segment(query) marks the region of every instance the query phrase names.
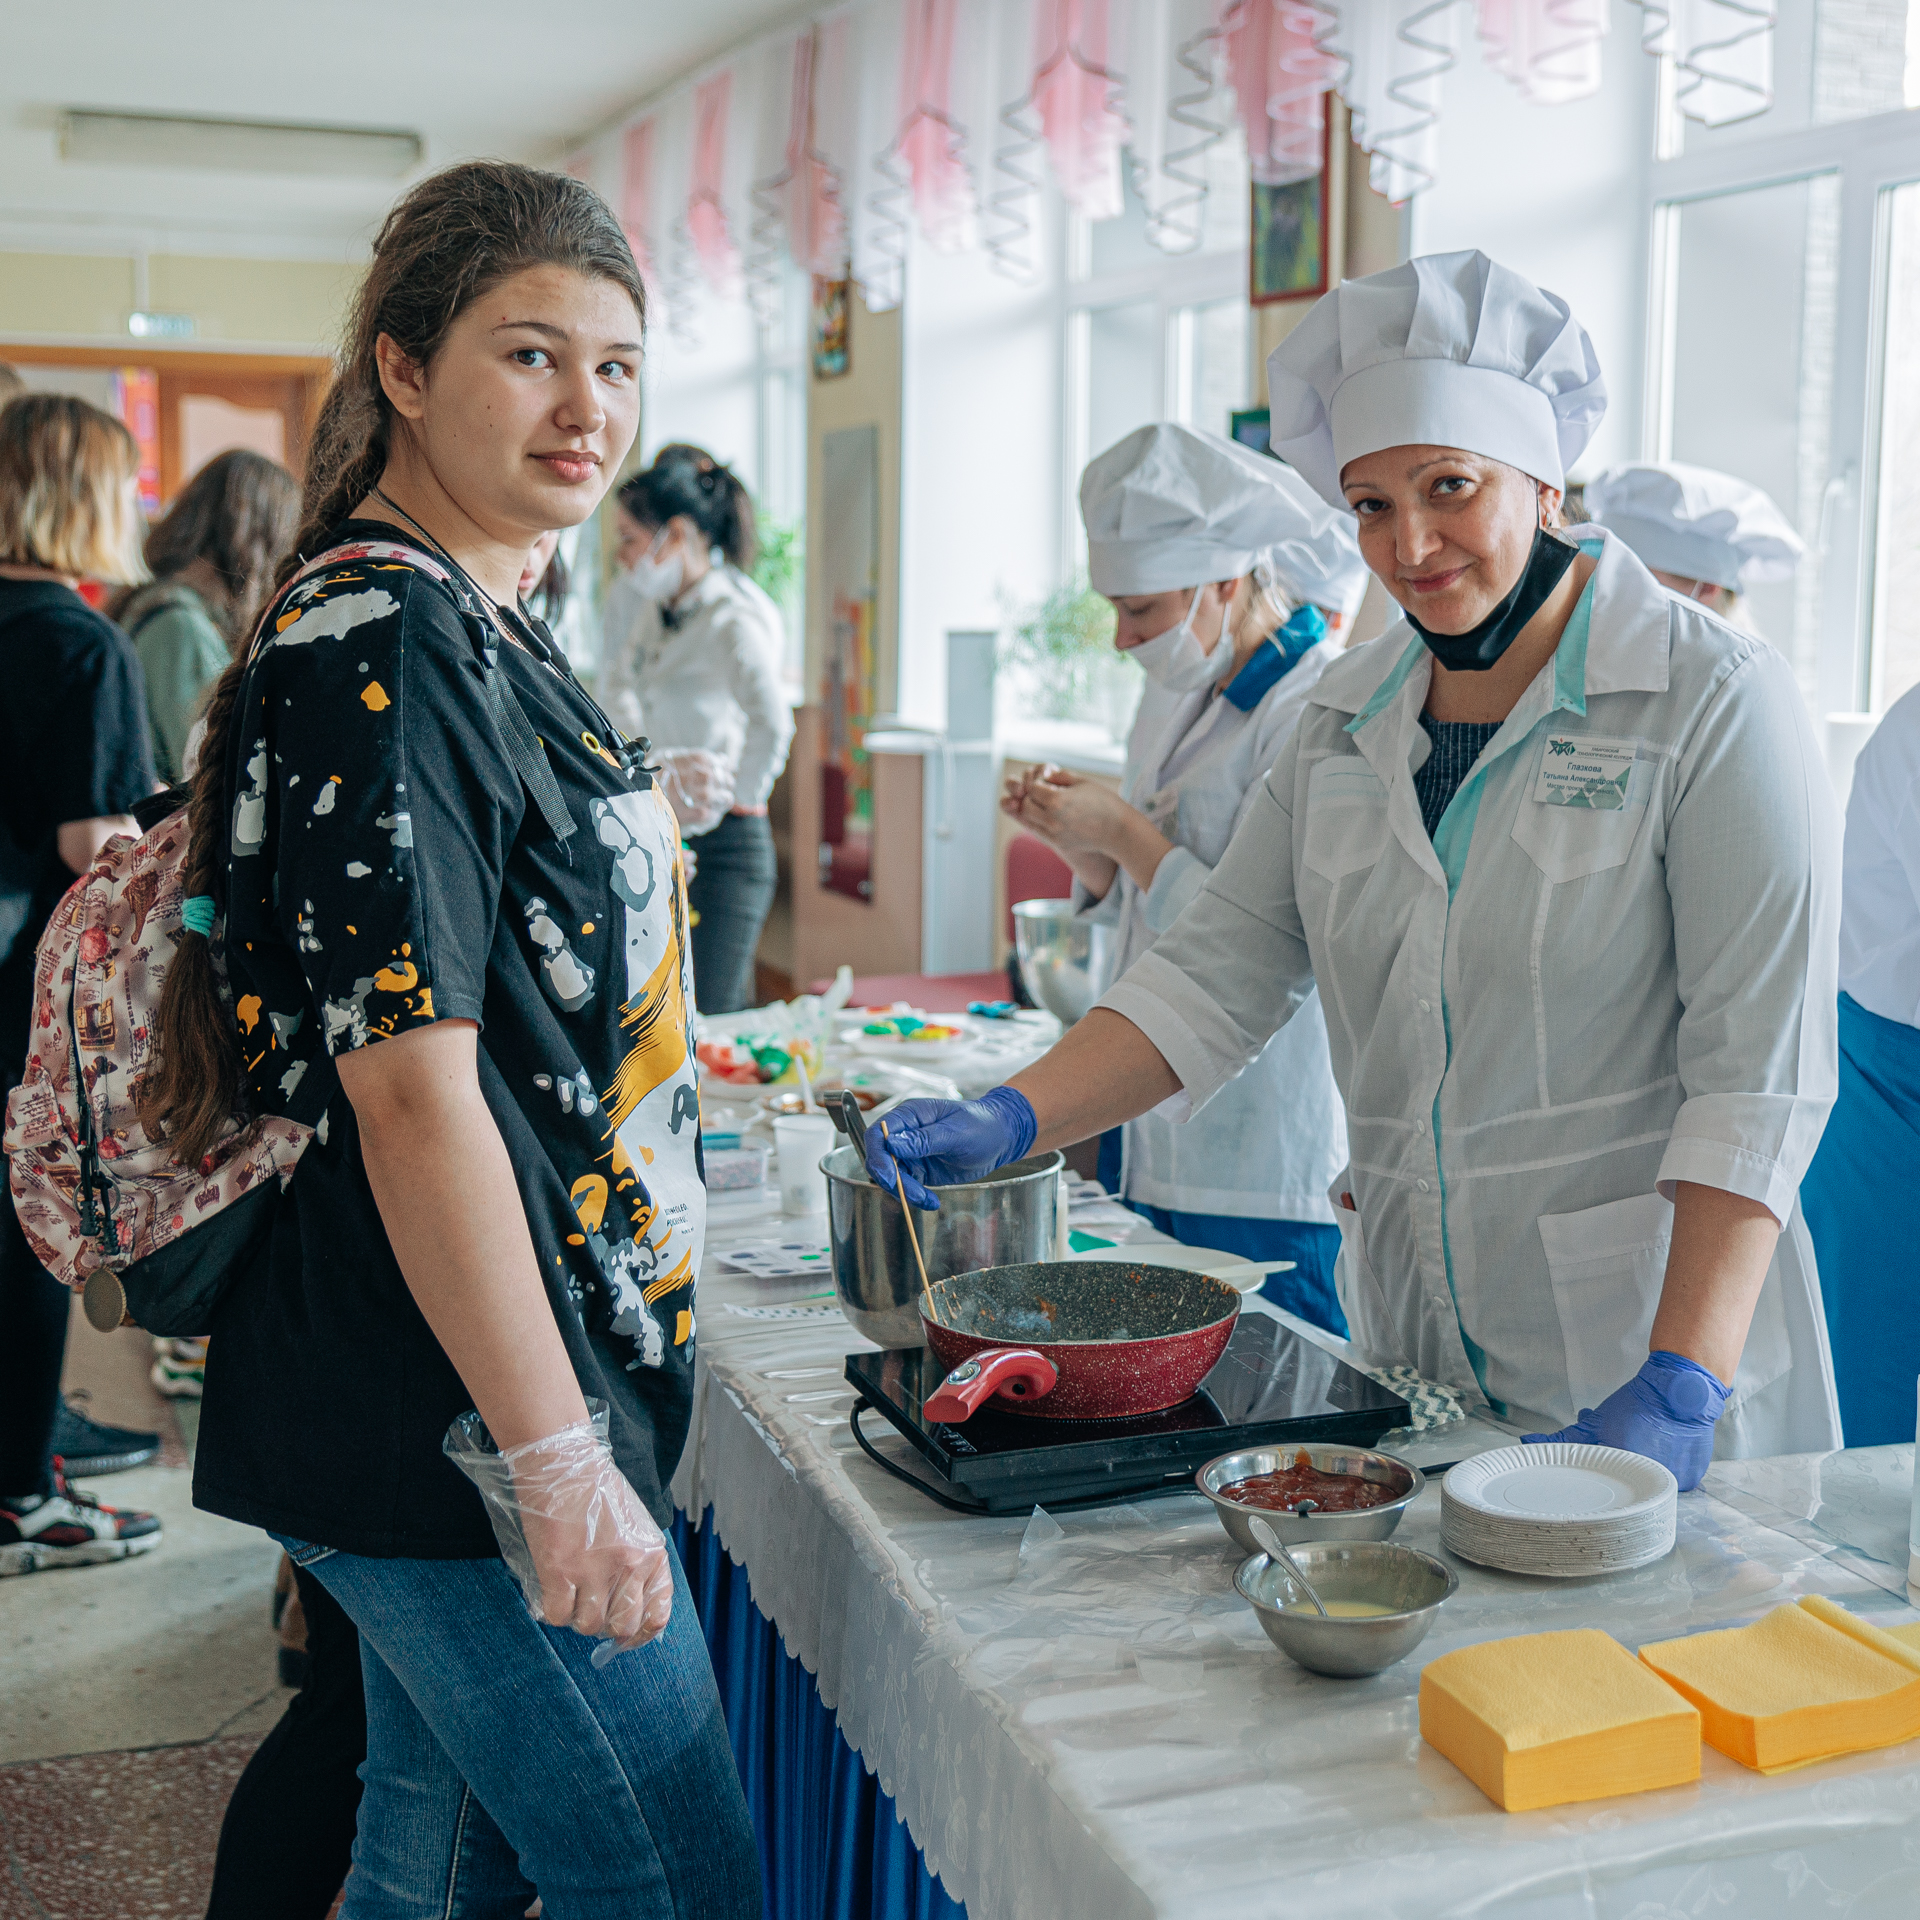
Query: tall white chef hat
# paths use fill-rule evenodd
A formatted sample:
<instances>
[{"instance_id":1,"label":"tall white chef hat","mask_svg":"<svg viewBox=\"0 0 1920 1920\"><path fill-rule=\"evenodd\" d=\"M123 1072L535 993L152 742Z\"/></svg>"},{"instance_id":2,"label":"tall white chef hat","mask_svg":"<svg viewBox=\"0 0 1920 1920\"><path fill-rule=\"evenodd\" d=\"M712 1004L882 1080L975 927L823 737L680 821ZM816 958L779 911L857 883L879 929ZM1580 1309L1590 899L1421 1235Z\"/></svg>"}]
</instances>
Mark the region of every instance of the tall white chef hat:
<instances>
[{"instance_id":1,"label":"tall white chef hat","mask_svg":"<svg viewBox=\"0 0 1920 1920\"><path fill-rule=\"evenodd\" d=\"M1588 518L1621 538L1648 567L1733 590L1792 577L1804 552L1804 543L1766 492L1737 477L1714 470L1677 463L1628 465L1606 471L1587 483L1584 496Z\"/></svg>"},{"instance_id":2,"label":"tall white chef hat","mask_svg":"<svg viewBox=\"0 0 1920 1920\"><path fill-rule=\"evenodd\" d=\"M1307 477L1324 498L1344 506L1339 475L1349 461L1385 448L1413 444L1448 446L1494 458L1556 488L1588 442L1607 405L1604 383L1590 340L1564 301L1475 251L1425 256L1342 285L1325 295L1269 357L1272 449Z\"/></svg>"},{"instance_id":3,"label":"tall white chef hat","mask_svg":"<svg viewBox=\"0 0 1920 1920\"><path fill-rule=\"evenodd\" d=\"M1332 512L1296 474L1264 454L1216 434L1165 422L1137 429L1089 462L1080 482L1080 505L1088 537L1090 584L1108 595L1157 593L1237 577L1266 561L1295 597L1343 610L1359 558L1350 516Z\"/></svg>"}]
</instances>

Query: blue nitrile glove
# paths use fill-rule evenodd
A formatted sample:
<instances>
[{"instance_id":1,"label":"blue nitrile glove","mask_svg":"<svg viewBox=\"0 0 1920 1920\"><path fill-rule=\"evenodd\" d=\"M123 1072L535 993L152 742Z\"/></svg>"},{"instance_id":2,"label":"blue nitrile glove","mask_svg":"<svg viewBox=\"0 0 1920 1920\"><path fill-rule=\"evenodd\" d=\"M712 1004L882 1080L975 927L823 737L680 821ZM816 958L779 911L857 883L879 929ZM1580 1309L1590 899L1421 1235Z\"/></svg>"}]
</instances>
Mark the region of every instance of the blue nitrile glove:
<instances>
[{"instance_id":1,"label":"blue nitrile glove","mask_svg":"<svg viewBox=\"0 0 1920 1920\"><path fill-rule=\"evenodd\" d=\"M865 1162L872 1179L889 1191L896 1191L896 1158L906 1198L918 1207L937 1210L940 1202L923 1182L947 1186L975 1180L1028 1154L1037 1133L1037 1119L1025 1096L1003 1084L974 1101L958 1102L923 1097L904 1101L866 1127Z\"/></svg>"},{"instance_id":2,"label":"blue nitrile glove","mask_svg":"<svg viewBox=\"0 0 1920 1920\"><path fill-rule=\"evenodd\" d=\"M1668 1351L1654 1351L1631 1380L1606 1398L1598 1409L1582 1409L1577 1422L1554 1433L1523 1436L1528 1443L1563 1441L1614 1447L1655 1459L1674 1473L1682 1492L1698 1486L1711 1460L1715 1426L1729 1391L1713 1373L1687 1358Z\"/></svg>"}]
</instances>

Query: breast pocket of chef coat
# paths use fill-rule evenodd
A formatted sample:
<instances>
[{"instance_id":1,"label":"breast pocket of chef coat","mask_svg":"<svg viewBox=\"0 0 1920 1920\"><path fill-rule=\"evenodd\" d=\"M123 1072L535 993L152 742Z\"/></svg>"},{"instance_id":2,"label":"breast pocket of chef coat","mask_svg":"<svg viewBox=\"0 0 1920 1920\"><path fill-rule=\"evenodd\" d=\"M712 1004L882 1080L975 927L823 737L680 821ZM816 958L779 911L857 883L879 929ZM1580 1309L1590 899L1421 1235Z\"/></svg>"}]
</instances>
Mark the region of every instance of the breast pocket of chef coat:
<instances>
[{"instance_id":1,"label":"breast pocket of chef coat","mask_svg":"<svg viewBox=\"0 0 1920 1920\"><path fill-rule=\"evenodd\" d=\"M1648 817L1648 801L1659 761L1639 756L1647 751L1634 739L1550 733L1534 755L1511 835L1550 882L1569 882L1625 864ZM1596 777L1583 781L1567 773L1568 764L1590 768ZM1603 751L1590 755L1580 750L1590 745Z\"/></svg>"},{"instance_id":2,"label":"breast pocket of chef coat","mask_svg":"<svg viewBox=\"0 0 1920 1920\"><path fill-rule=\"evenodd\" d=\"M1334 881L1377 865L1388 840L1388 791L1376 771L1362 758L1342 755L1320 759L1309 773L1303 857L1305 866L1325 879Z\"/></svg>"}]
</instances>

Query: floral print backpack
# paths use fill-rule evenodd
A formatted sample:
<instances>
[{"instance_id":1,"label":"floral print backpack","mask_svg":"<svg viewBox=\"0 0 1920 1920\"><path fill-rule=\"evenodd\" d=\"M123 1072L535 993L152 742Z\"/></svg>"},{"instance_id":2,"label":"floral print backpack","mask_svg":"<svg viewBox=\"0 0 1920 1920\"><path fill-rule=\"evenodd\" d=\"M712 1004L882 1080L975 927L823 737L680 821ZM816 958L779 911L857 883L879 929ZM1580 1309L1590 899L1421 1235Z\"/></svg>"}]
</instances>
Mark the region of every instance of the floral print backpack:
<instances>
[{"instance_id":1,"label":"floral print backpack","mask_svg":"<svg viewBox=\"0 0 1920 1920\"><path fill-rule=\"evenodd\" d=\"M95 1326L117 1327L128 1314L155 1334L202 1334L214 1301L270 1223L271 1203L300 1157L312 1129L278 1118L237 1115L198 1167L181 1167L165 1143L148 1137L135 1112L134 1086L151 1061L153 1022L181 924L189 815L179 807L136 839L115 835L61 901L38 945L28 1055L21 1083L8 1097L4 1142L14 1203L28 1243L49 1272L85 1294L86 1309Z\"/></svg>"}]
</instances>

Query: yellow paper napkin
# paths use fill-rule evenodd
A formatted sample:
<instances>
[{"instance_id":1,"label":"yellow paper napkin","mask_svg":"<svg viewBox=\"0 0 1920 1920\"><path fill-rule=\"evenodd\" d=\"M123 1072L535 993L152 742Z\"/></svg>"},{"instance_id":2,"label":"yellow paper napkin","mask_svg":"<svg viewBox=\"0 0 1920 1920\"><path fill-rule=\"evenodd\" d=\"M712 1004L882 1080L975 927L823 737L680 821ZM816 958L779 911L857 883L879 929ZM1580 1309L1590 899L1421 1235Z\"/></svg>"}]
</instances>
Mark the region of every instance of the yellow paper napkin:
<instances>
[{"instance_id":1,"label":"yellow paper napkin","mask_svg":"<svg viewBox=\"0 0 1920 1920\"><path fill-rule=\"evenodd\" d=\"M1505 1810L1518 1811L1684 1784L1699 1779L1701 1715L1602 1630L1588 1629L1525 1636L1458 1649L1427 1663L1420 1682L1421 1735Z\"/></svg>"},{"instance_id":2,"label":"yellow paper napkin","mask_svg":"<svg viewBox=\"0 0 1920 1920\"><path fill-rule=\"evenodd\" d=\"M1821 1607L1784 1605L1752 1625L1641 1646L1640 1659L1700 1709L1706 1742L1749 1768L1771 1774L1837 1754L1893 1744L1920 1734L1920 1656L1896 1642L1887 1650L1874 1643L1889 1637L1824 1601Z\"/></svg>"}]
</instances>

